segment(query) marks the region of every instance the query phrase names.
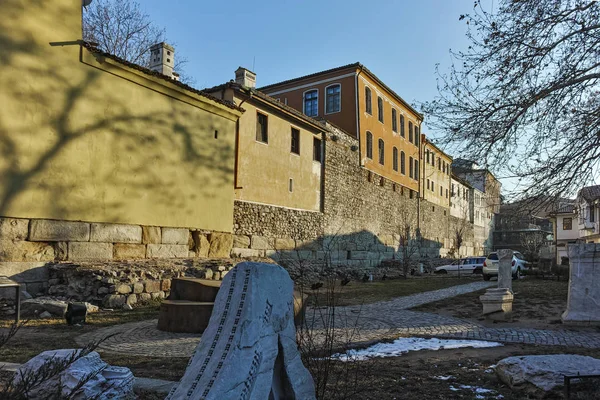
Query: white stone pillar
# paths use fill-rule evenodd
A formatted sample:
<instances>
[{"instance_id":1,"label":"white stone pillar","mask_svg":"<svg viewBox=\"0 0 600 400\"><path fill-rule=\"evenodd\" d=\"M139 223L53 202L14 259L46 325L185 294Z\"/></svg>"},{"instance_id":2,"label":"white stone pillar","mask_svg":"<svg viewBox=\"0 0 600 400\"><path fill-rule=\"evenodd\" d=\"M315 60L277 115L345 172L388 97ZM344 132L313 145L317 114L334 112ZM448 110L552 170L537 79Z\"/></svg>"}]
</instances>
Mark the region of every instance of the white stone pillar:
<instances>
[{"instance_id":1,"label":"white stone pillar","mask_svg":"<svg viewBox=\"0 0 600 400\"><path fill-rule=\"evenodd\" d=\"M600 324L600 244L570 244L568 247L570 270L567 310L562 314L562 319L563 323L572 324Z\"/></svg>"},{"instance_id":2,"label":"white stone pillar","mask_svg":"<svg viewBox=\"0 0 600 400\"><path fill-rule=\"evenodd\" d=\"M512 265L513 251L508 249L501 249L497 251L499 260L498 267L498 288L504 288L510 290L512 293Z\"/></svg>"}]
</instances>

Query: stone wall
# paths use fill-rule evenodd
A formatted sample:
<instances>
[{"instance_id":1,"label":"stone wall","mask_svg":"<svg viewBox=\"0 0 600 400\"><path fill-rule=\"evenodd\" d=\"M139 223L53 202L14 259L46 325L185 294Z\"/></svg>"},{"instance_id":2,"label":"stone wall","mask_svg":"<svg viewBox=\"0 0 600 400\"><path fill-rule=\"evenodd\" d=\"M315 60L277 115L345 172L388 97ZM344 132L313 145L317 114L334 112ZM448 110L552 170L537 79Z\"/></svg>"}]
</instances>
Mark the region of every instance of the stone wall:
<instances>
[{"instance_id":1,"label":"stone wall","mask_svg":"<svg viewBox=\"0 0 600 400\"><path fill-rule=\"evenodd\" d=\"M47 292L49 278L46 263L69 261L73 262L88 261L109 262L115 260L225 258L230 257L233 240L232 234L228 233L203 231L194 229L72 221L64 221L41 219L0 218L0 275L6 275L25 285L33 295Z\"/></svg>"}]
</instances>

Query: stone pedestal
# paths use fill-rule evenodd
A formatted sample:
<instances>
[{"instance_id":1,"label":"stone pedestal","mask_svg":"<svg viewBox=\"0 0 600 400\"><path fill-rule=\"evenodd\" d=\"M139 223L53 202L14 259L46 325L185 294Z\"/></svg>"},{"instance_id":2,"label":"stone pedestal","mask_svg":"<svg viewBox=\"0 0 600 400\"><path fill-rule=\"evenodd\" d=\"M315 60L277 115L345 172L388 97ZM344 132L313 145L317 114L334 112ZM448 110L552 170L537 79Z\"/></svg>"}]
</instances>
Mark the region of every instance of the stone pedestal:
<instances>
[{"instance_id":1,"label":"stone pedestal","mask_svg":"<svg viewBox=\"0 0 600 400\"><path fill-rule=\"evenodd\" d=\"M571 244L568 246L570 267L569 289L568 296L567 309L562 315L562 320L565 324L588 325L600 325L600 244Z\"/></svg>"},{"instance_id":2,"label":"stone pedestal","mask_svg":"<svg viewBox=\"0 0 600 400\"><path fill-rule=\"evenodd\" d=\"M512 306L514 297L512 292L505 288L495 288L491 289L488 289L485 294L480 297L483 307L483 315L488 316L495 314L499 317L506 318L510 316L512 312Z\"/></svg>"}]
</instances>

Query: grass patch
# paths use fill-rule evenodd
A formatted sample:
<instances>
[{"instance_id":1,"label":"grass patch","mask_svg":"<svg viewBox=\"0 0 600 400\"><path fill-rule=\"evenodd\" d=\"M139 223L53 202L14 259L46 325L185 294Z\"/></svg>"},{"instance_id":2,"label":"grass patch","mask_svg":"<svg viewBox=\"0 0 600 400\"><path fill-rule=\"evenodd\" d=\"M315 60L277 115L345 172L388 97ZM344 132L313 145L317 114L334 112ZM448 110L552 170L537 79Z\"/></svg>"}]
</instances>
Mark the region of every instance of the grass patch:
<instances>
[{"instance_id":1,"label":"grass patch","mask_svg":"<svg viewBox=\"0 0 600 400\"><path fill-rule=\"evenodd\" d=\"M346 306L366 304L390 300L397 297L401 297L424 292L431 291L474 282L474 277L461 278L444 276L427 276L404 279L398 279L368 282L354 281L345 286L341 286L340 282L336 280L335 297L336 306ZM309 291L313 298L309 300L312 305L316 304L320 298L325 292L325 286L317 291Z\"/></svg>"}]
</instances>

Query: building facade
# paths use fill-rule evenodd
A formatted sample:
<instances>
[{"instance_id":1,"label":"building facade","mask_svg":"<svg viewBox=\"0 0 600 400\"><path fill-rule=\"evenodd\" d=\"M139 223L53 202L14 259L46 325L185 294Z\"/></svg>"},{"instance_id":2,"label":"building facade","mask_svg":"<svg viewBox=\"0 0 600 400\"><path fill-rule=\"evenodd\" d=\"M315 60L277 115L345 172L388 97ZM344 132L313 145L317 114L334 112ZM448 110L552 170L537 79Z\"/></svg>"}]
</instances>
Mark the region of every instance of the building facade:
<instances>
[{"instance_id":1,"label":"building facade","mask_svg":"<svg viewBox=\"0 0 600 400\"><path fill-rule=\"evenodd\" d=\"M452 158L427 139L425 135L421 135L422 147L422 163L421 198L422 198L434 204L449 210L451 201L451 172Z\"/></svg>"},{"instance_id":2,"label":"building facade","mask_svg":"<svg viewBox=\"0 0 600 400\"><path fill-rule=\"evenodd\" d=\"M421 168L420 151L420 127L424 117L413 108L369 70L359 63L348 65L266 86L259 90L300 111L306 115L314 118L321 117L340 127L351 136L358 139L360 162L365 168L410 190L418 192Z\"/></svg>"}]
</instances>

